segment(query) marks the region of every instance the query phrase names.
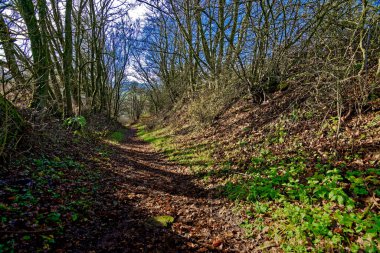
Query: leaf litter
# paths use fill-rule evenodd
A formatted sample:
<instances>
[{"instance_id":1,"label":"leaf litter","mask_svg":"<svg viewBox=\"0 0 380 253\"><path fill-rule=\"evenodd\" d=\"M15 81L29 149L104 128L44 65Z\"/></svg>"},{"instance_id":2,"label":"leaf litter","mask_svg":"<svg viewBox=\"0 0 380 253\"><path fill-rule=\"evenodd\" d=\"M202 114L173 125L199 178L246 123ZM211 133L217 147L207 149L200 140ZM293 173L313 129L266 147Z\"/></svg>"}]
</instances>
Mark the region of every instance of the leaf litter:
<instances>
[{"instance_id":1,"label":"leaf litter","mask_svg":"<svg viewBox=\"0 0 380 253\"><path fill-rule=\"evenodd\" d=\"M57 134L55 144L50 146L41 139L34 143L35 153L16 161L8 168L2 171L0 186L0 252L180 252L247 252L255 247L255 241L246 237L239 226L241 222L229 208L232 204L220 197L219 192L203 187L189 169L168 160L148 144L138 139L134 129L121 129L125 136L123 141L116 143L105 142L74 136L64 131L58 135L56 131L59 126L51 126L51 132ZM148 222L153 217L163 226L151 226Z\"/></svg>"}]
</instances>

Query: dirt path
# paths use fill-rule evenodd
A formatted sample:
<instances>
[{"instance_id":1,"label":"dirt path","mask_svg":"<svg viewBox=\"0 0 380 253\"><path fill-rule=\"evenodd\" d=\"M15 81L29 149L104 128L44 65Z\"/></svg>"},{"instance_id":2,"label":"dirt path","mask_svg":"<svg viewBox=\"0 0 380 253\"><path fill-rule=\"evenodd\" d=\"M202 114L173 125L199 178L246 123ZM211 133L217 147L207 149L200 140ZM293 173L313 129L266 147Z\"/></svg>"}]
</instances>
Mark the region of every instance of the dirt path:
<instances>
[{"instance_id":1,"label":"dirt path","mask_svg":"<svg viewBox=\"0 0 380 253\"><path fill-rule=\"evenodd\" d=\"M110 158L110 179L104 178L105 187L113 189L112 193L108 193L116 207L112 207L112 201L109 212L103 217L108 217L109 222L106 221L101 235L93 235L92 248L97 252L252 252L253 240L245 238L242 229L238 226L239 222L231 212L232 204L220 197L214 192L206 190L199 185L188 169L177 165L169 161L161 154L153 150L152 146L136 138L136 129L125 129L125 140L119 145L112 148L112 154ZM168 228L151 225L148 218L159 215L169 215L175 218L174 223Z\"/></svg>"}]
</instances>

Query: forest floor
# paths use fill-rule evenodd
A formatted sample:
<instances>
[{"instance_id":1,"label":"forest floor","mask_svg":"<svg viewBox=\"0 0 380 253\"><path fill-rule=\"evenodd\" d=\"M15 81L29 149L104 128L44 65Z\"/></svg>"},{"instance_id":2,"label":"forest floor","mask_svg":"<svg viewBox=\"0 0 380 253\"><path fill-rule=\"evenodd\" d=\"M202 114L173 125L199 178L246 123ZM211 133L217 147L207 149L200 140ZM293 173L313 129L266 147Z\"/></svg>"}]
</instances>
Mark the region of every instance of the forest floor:
<instances>
[{"instance_id":1,"label":"forest floor","mask_svg":"<svg viewBox=\"0 0 380 253\"><path fill-rule=\"evenodd\" d=\"M157 124L157 118L147 118L131 128L126 128L100 115L91 115L83 131L62 125L62 120L47 117L32 123L26 130L15 155L6 166L0 163L0 252L236 252L380 252L380 100L365 113L353 116L337 128L338 118L327 114L320 122L317 112L289 106L290 101L295 101L290 92L268 104L255 106L248 100L242 100L229 109L211 126L202 128L189 121L186 113L180 112L167 120L170 124Z\"/></svg>"},{"instance_id":2,"label":"forest floor","mask_svg":"<svg viewBox=\"0 0 380 253\"><path fill-rule=\"evenodd\" d=\"M241 99L210 124L200 124L188 108L183 108L165 117L144 118L137 127L139 137L148 142L167 156L169 160L188 167L208 189L218 189L222 195L235 204L231 208L240 219L239 224L254 245L254 251L268 252L380 252L380 113L380 99L371 102L362 114L353 114L345 120L340 121L332 111L319 110L307 106L310 101L306 99L297 100L298 91L277 92L272 100L264 104L256 105L248 98Z\"/></svg>"},{"instance_id":3,"label":"forest floor","mask_svg":"<svg viewBox=\"0 0 380 253\"><path fill-rule=\"evenodd\" d=\"M115 195L118 201L127 202L132 209L127 212L128 218L118 221L118 225L107 232L99 242L99 249L129 251L170 252L186 251L199 252L221 251L226 252L234 251L242 252L254 247L251 241L246 239L237 219L231 211L233 204L220 197L220 192L205 189L197 177L193 176L189 168L168 160L164 155L152 149L151 145L139 139L136 135L136 129L124 129L125 139L112 149L112 172L116 174L115 179L115 185L118 189ZM154 220L160 217L173 217L174 221L169 221L170 225L165 228L165 224L154 226Z\"/></svg>"},{"instance_id":4,"label":"forest floor","mask_svg":"<svg viewBox=\"0 0 380 253\"><path fill-rule=\"evenodd\" d=\"M220 196L220 192L204 188L198 178L193 176L189 168L170 161L162 154L153 150L150 144L139 139L135 129L124 128L119 130L115 140L99 142L89 142L79 138L68 136L63 144L66 150L58 150L50 145L51 153L44 156L35 155L35 159L28 158L15 163L1 176L0 187L0 252L246 252L256 247L253 240L247 238L239 225L242 221L232 213L233 206L231 202Z\"/></svg>"}]
</instances>

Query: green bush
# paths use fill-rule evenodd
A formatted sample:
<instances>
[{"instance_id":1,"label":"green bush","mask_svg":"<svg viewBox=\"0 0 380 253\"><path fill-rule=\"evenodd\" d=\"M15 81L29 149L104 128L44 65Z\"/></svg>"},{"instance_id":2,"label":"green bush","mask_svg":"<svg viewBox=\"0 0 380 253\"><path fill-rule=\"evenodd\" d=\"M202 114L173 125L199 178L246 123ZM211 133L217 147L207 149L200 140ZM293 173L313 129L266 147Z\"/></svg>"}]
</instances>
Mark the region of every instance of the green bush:
<instances>
[{"instance_id":1,"label":"green bush","mask_svg":"<svg viewBox=\"0 0 380 253\"><path fill-rule=\"evenodd\" d=\"M87 124L85 117L81 116L75 116L77 117L72 117L65 119L64 123L63 124L68 127L72 130L76 132L81 131L83 131Z\"/></svg>"}]
</instances>

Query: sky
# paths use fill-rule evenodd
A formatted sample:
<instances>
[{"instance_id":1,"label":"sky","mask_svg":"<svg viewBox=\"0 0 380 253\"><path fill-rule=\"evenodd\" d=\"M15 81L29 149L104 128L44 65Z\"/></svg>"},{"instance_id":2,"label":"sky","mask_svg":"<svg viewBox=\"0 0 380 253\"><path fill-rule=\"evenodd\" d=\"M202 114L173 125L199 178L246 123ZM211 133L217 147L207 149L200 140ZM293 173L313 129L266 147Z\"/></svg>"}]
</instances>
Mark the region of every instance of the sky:
<instances>
[{"instance_id":1,"label":"sky","mask_svg":"<svg viewBox=\"0 0 380 253\"><path fill-rule=\"evenodd\" d=\"M134 22L138 20L140 20L140 21L143 26L144 22L144 21L149 10L147 8L145 4L137 4L134 8L130 9L128 13L132 21ZM129 65L127 68L126 73L128 76L128 80L131 81L141 82L142 81L138 76L137 72L136 71L132 65ZM137 2L134 0L128 0L129 3L134 4Z\"/></svg>"},{"instance_id":2,"label":"sky","mask_svg":"<svg viewBox=\"0 0 380 253\"><path fill-rule=\"evenodd\" d=\"M136 21L137 19L144 20L148 11L148 10L144 4L141 4L137 5L129 11L129 15L132 20L132 21ZM128 2L132 3L136 3L136 1L134 0L128 0Z\"/></svg>"},{"instance_id":3,"label":"sky","mask_svg":"<svg viewBox=\"0 0 380 253\"><path fill-rule=\"evenodd\" d=\"M140 23L143 27L148 11L149 11L146 5L144 4L140 4L135 0L126 0L126 2L132 5L134 5L134 7L129 10L128 13L129 17L130 17L132 22L135 22L139 20ZM140 81L137 76L138 76L135 70L132 66L128 66L127 71L128 79L131 81ZM3 53L1 48L0 50L0 59L4 58L3 57ZM5 9L5 12L11 11L6 9ZM64 13L62 13L62 16L64 16ZM1 3L3 1L1 0L0 0ZM118 0L116 0L117 4ZM64 8L61 9L64 10Z\"/></svg>"}]
</instances>

